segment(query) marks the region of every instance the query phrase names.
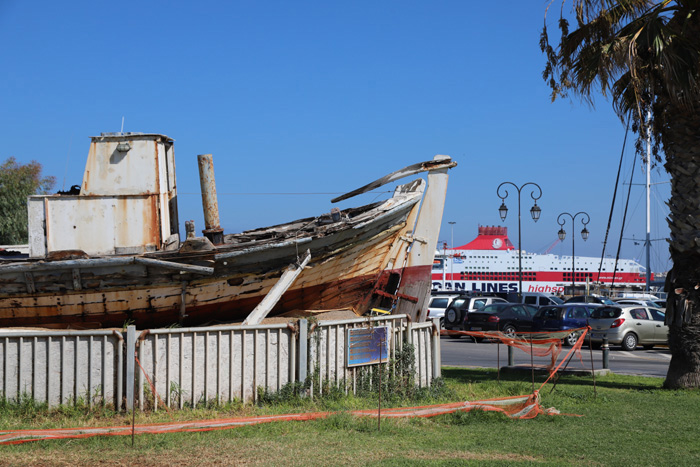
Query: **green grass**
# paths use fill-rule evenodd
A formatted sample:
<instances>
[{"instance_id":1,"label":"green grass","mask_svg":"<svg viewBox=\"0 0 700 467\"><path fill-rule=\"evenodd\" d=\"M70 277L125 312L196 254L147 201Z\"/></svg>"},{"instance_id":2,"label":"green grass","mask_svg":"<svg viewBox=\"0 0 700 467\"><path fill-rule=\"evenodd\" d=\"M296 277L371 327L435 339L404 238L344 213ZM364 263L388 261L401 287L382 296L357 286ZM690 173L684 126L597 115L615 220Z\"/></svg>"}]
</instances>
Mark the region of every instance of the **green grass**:
<instances>
[{"instance_id":1,"label":"green grass","mask_svg":"<svg viewBox=\"0 0 700 467\"><path fill-rule=\"evenodd\" d=\"M45 465L209 465L213 464L260 465L424 465L608 465L615 466L700 465L700 445L698 423L700 419L700 391L661 390L662 379L610 375L596 378L596 394L590 377L563 376L551 394L551 383L541 393L542 406L581 416L541 416L531 420L512 420L500 414L480 412L458 413L426 419L383 420L379 432L376 420L356 418L343 411L376 407L376 397L334 397L318 400L279 398L262 407L233 405L175 412L138 414L137 423L160 422L175 419L203 419L258 414L330 410L340 412L324 420L305 422L281 422L219 431L137 436L132 449L130 437L97 437L88 439L44 441L0 447L0 465L40 464ZM531 390L530 374L501 376L501 382L496 381L496 372L491 370L443 368L443 388L408 399L392 401L392 405L420 405L526 394ZM129 415L77 408L58 411L35 408L25 401L21 404L0 404L0 429L96 425L123 425L131 422Z\"/></svg>"}]
</instances>

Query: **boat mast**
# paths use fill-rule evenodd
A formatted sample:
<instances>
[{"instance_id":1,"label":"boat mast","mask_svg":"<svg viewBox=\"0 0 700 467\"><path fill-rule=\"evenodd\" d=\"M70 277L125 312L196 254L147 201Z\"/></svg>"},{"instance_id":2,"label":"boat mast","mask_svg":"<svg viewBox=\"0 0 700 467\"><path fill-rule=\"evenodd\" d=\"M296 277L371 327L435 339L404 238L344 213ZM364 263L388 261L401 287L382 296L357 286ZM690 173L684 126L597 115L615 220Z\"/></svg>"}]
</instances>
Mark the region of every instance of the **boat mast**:
<instances>
[{"instance_id":1,"label":"boat mast","mask_svg":"<svg viewBox=\"0 0 700 467\"><path fill-rule=\"evenodd\" d=\"M646 254L646 292L650 292L650 278L651 274L650 261L650 246L651 242L650 237L650 174L651 166L650 162L651 156L651 131L649 126L647 129L647 146L646 169L646 240L645 244ZM650 121L651 117L650 111L647 115L648 122Z\"/></svg>"}]
</instances>

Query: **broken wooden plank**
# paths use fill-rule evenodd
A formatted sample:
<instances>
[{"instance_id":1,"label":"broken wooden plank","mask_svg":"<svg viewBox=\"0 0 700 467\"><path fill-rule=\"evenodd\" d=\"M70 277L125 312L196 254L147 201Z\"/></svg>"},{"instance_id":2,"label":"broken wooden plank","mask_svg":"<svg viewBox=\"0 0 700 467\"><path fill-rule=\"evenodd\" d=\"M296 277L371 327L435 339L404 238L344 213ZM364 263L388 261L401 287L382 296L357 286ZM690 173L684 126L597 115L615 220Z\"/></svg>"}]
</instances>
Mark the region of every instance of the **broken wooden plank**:
<instances>
[{"instance_id":1,"label":"broken wooden plank","mask_svg":"<svg viewBox=\"0 0 700 467\"><path fill-rule=\"evenodd\" d=\"M423 172L451 168L457 165L449 156L437 155L434 160L417 163L394 172L364 186L345 194L331 200L332 204L341 201L369 191L408 176Z\"/></svg>"},{"instance_id":2,"label":"broken wooden plank","mask_svg":"<svg viewBox=\"0 0 700 467\"><path fill-rule=\"evenodd\" d=\"M277 303L290 286L291 286L310 260L311 256L310 250L307 250L304 258L300 264L292 264L282 275L276 284L272 287L268 293L243 322L244 325L257 325L262 321Z\"/></svg>"}]
</instances>

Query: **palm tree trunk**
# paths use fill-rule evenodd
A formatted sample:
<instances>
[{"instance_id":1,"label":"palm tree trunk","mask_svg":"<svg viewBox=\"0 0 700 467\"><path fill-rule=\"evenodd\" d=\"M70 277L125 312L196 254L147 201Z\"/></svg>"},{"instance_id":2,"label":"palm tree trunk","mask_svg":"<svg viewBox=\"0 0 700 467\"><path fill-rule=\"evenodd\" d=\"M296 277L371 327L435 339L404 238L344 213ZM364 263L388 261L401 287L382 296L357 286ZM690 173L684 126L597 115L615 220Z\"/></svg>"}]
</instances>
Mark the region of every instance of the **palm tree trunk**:
<instances>
[{"instance_id":1,"label":"palm tree trunk","mask_svg":"<svg viewBox=\"0 0 700 467\"><path fill-rule=\"evenodd\" d=\"M673 104L672 100L660 99L657 104L663 108L665 127L659 129L666 158L665 166L671 177L671 196L669 200L670 215L669 222L671 232L670 249L673 266L666 280L667 301L666 323L669 327L669 346L672 356L664 386L668 388L700 388L700 103L696 103L695 109L689 109Z\"/></svg>"}]
</instances>

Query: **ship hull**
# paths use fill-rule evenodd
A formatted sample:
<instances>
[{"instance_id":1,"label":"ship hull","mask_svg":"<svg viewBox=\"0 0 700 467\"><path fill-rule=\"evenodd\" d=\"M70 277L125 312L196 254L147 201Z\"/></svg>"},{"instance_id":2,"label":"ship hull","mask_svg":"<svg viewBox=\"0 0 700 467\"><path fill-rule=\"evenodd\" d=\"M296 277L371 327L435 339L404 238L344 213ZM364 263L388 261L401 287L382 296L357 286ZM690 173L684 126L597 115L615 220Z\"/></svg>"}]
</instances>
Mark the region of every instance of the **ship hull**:
<instances>
[{"instance_id":1,"label":"ship hull","mask_svg":"<svg viewBox=\"0 0 700 467\"><path fill-rule=\"evenodd\" d=\"M324 310L348 308L360 314L384 301L381 292L395 296L395 290L385 290L393 273L402 276L404 288L420 283L429 291L430 264L414 264L401 270L391 266L404 264L408 251L409 239L417 215L423 187L419 184L420 189L404 194L378 206L359 210L354 218L340 225L315 228L309 233L281 241L235 243L237 235L226 236L235 246L220 246L213 251L153 254L149 258L197 267L214 267L210 276L135 263L116 266L90 264L90 259L66 260L64 269L42 269L39 262L31 270L15 264L0 268L0 319L0 326L36 326L85 328L122 326L128 322L144 327L165 326L173 324L192 325L215 321L233 321L245 318L272 288L286 269L298 261L299 256L308 250L312 259L271 311L270 316L296 310ZM268 230L291 231L303 221L242 234L246 239Z\"/></svg>"},{"instance_id":2,"label":"ship hull","mask_svg":"<svg viewBox=\"0 0 700 467\"><path fill-rule=\"evenodd\" d=\"M111 133L93 137L82 185L65 193L29 196L29 257L0 259L0 325L87 328L120 327L130 323L142 328L176 325L191 326L219 321L258 324L266 317L294 311L303 312L350 309L360 316L376 306L392 313L407 314L414 322L425 319L431 283L431 271L446 194L448 169L457 165L447 155L409 166L330 201L338 202L409 176L427 172L427 180L420 178L398 186L388 200L341 211L338 207L318 216L235 234L225 234L220 226L211 154L198 156L205 222L204 237L195 237L193 221L186 222L187 236L182 242L179 233L173 140L162 134Z\"/></svg>"}]
</instances>

